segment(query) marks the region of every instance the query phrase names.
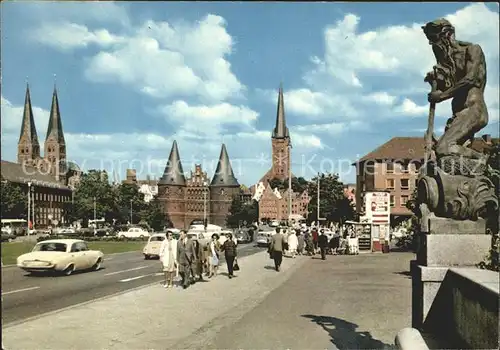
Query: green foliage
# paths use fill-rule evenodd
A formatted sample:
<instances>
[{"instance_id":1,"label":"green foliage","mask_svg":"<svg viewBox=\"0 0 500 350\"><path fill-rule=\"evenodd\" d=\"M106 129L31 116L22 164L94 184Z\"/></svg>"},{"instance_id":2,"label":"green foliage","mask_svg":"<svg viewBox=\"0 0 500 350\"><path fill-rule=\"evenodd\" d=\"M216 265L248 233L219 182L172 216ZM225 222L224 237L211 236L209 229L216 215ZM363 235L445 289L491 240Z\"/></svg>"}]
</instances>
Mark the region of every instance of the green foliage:
<instances>
[{"instance_id":1,"label":"green foliage","mask_svg":"<svg viewBox=\"0 0 500 350\"><path fill-rule=\"evenodd\" d=\"M244 224L244 222L250 223L254 222L258 220L258 202L253 200L252 202L248 203L242 203L242 202L238 195L237 197L233 198L229 212L230 212L226 220L228 227L236 228Z\"/></svg>"},{"instance_id":2,"label":"green foliage","mask_svg":"<svg viewBox=\"0 0 500 350\"><path fill-rule=\"evenodd\" d=\"M121 183L115 190L116 194L115 201L116 213L115 213L117 221L123 223L130 222L137 224L141 219L140 213L144 211L148 206L144 201L144 194L140 193L137 185L133 184ZM131 219L131 213L132 215L132 222Z\"/></svg>"},{"instance_id":3,"label":"green foliage","mask_svg":"<svg viewBox=\"0 0 500 350\"><path fill-rule=\"evenodd\" d=\"M101 219L103 216L107 222L111 222L116 216L117 209L115 199L115 195L112 187L109 183L107 174L105 171L91 170L87 173L82 174L81 182L77 187L75 191L73 200L74 204L73 213L74 218L82 219L85 227L88 220L94 219L94 199L95 197L96 218Z\"/></svg>"},{"instance_id":4,"label":"green foliage","mask_svg":"<svg viewBox=\"0 0 500 350\"><path fill-rule=\"evenodd\" d=\"M166 226L170 227L171 225L170 221L163 211L163 207L157 197L150 201L150 202L145 204L144 207L140 213L140 217L155 231L161 231Z\"/></svg>"},{"instance_id":5,"label":"green foliage","mask_svg":"<svg viewBox=\"0 0 500 350\"><path fill-rule=\"evenodd\" d=\"M20 185L6 181L2 181L0 190L1 192L1 218L6 219L26 219L27 215L27 196L22 189Z\"/></svg>"},{"instance_id":6,"label":"green foliage","mask_svg":"<svg viewBox=\"0 0 500 350\"><path fill-rule=\"evenodd\" d=\"M296 192L301 193L308 189L309 183L307 180L302 177L292 177L291 185L293 193L294 192ZM277 178L274 178L268 182L273 189L277 187L280 191L282 191L287 190L289 186L288 182L288 179L282 180L281 180Z\"/></svg>"},{"instance_id":7,"label":"green foliage","mask_svg":"<svg viewBox=\"0 0 500 350\"><path fill-rule=\"evenodd\" d=\"M355 216L355 210L352 202L344 195L344 186L336 174L320 174L320 217L324 218L328 221L333 222L344 222L348 220L353 220ZM308 208L309 215L308 220L309 222L316 221L317 217L317 204L318 192L317 183L318 177L314 177L308 184L308 193L311 199Z\"/></svg>"}]
</instances>

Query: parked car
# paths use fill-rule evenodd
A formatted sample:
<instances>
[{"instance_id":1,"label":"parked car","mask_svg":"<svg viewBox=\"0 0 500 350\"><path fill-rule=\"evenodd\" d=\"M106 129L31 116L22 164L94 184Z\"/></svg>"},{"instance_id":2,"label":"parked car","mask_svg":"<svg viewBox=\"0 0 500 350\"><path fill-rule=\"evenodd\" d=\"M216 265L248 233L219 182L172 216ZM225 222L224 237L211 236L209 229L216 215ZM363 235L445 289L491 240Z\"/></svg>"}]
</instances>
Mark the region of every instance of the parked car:
<instances>
[{"instance_id":1,"label":"parked car","mask_svg":"<svg viewBox=\"0 0 500 350\"><path fill-rule=\"evenodd\" d=\"M16 239L17 236L14 234L7 232L3 230L2 229L1 236L1 242L10 242Z\"/></svg>"},{"instance_id":2,"label":"parked car","mask_svg":"<svg viewBox=\"0 0 500 350\"><path fill-rule=\"evenodd\" d=\"M263 246L267 247L269 244L271 240L272 235L276 232L274 231L269 231L259 230L256 239L257 246Z\"/></svg>"},{"instance_id":3,"label":"parked car","mask_svg":"<svg viewBox=\"0 0 500 350\"><path fill-rule=\"evenodd\" d=\"M17 266L22 269L31 273L54 272L62 273L67 276L71 275L74 271L89 270L99 270L103 260L103 252L95 250L89 250L86 242L82 240L70 239L56 239L54 240L48 240L37 243L31 252L22 255L17 258Z\"/></svg>"},{"instance_id":4,"label":"parked car","mask_svg":"<svg viewBox=\"0 0 500 350\"><path fill-rule=\"evenodd\" d=\"M152 258L159 258L160 252L160 250L162 243L166 238L166 234L164 233L155 233L149 238L147 243L143 250L143 254L146 261Z\"/></svg>"},{"instance_id":5,"label":"parked car","mask_svg":"<svg viewBox=\"0 0 500 350\"><path fill-rule=\"evenodd\" d=\"M239 244L240 243L250 243L252 242L252 238L249 232L249 230L241 229L243 230L238 230L235 232L235 236Z\"/></svg>"},{"instance_id":6,"label":"parked car","mask_svg":"<svg viewBox=\"0 0 500 350\"><path fill-rule=\"evenodd\" d=\"M58 235L72 236L76 236L78 233L76 229L68 227L62 227L55 230L54 233Z\"/></svg>"},{"instance_id":7,"label":"parked car","mask_svg":"<svg viewBox=\"0 0 500 350\"><path fill-rule=\"evenodd\" d=\"M125 231L121 231L117 233L117 237L121 239L132 238L144 238L152 236L149 232L140 227L132 227Z\"/></svg>"}]
</instances>

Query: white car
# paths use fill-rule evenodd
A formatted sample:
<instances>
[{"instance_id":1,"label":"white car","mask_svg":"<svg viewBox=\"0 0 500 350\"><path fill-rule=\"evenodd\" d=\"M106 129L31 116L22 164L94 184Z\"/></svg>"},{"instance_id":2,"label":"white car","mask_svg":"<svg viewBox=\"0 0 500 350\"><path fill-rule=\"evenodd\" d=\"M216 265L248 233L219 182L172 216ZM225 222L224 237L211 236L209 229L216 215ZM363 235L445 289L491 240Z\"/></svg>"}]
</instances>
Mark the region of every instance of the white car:
<instances>
[{"instance_id":1,"label":"white car","mask_svg":"<svg viewBox=\"0 0 500 350\"><path fill-rule=\"evenodd\" d=\"M166 234L164 233L156 233L158 234L153 234L149 239L146 245L143 250L143 254L146 261L152 258L159 258L160 252L160 250L162 243L166 238Z\"/></svg>"},{"instance_id":2,"label":"white car","mask_svg":"<svg viewBox=\"0 0 500 350\"><path fill-rule=\"evenodd\" d=\"M276 232L274 231L259 231L256 238L256 242L258 246L268 246L271 240L272 235Z\"/></svg>"},{"instance_id":3,"label":"white car","mask_svg":"<svg viewBox=\"0 0 500 350\"><path fill-rule=\"evenodd\" d=\"M22 255L17 258L17 266L22 269L30 273L53 272L57 272L62 273L67 276L71 275L74 271L89 270L99 270L103 260L103 252L89 249L85 241L73 239L57 239L55 240L48 240L37 243L31 252Z\"/></svg>"},{"instance_id":4,"label":"white car","mask_svg":"<svg viewBox=\"0 0 500 350\"><path fill-rule=\"evenodd\" d=\"M151 235L149 232L140 227L132 227L125 231L121 231L117 233L117 237L121 239L130 238L141 238L150 237Z\"/></svg>"}]
</instances>

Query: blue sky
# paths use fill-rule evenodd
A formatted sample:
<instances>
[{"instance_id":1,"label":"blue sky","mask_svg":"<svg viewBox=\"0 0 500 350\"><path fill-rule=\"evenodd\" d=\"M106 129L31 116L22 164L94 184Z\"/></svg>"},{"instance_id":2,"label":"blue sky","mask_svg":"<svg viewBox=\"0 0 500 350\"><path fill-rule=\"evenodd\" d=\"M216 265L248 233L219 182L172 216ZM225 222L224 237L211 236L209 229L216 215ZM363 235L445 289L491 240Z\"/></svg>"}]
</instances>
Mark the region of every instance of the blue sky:
<instances>
[{"instance_id":1,"label":"blue sky","mask_svg":"<svg viewBox=\"0 0 500 350\"><path fill-rule=\"evenodd\" d=\"M441 3L226 3L179 2L165 3L141 2L133 3L91 2L53 3L3 2L2 10L2 159L15 160L26 80L30 84L39 139L44 141L54 79L57 84L69 159L77 162L85 170L102 167L123 177L127 167L137 168L140 178L148 174L161 176L173 139L178 142L184 169L188 172L201 162L211 177L215 169L222 141L226 144L236 174L241 183L252 186L270 167L270 134L275 123L277 88L283 81L287 122L292 134L294 174L310 177L317 171L338 171L345 182L354 182L355 169L348 164L395 136L422 136L426 126L428 88L422 77L434 64L432 53L420 28L425 22L444 16L455 25L458 39L481 43L487 59L489 80L485 96L490 115L490 125L482 132L498 135L499 97L499 20L497 4ZM450 113L449 102L438 105L436 127L441 131Z\"/></svg>"}]
</instances>

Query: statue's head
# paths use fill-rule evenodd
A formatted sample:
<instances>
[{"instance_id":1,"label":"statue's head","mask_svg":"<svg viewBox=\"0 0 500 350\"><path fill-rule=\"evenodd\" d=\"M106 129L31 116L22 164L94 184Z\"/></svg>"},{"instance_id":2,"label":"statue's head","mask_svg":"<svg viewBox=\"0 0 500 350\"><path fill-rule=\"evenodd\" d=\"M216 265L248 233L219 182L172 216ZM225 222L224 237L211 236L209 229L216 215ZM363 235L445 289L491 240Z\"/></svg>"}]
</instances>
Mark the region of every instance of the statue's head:
<instances>
[{"instance_id":1,"label":"statue's head","mask_svg":"<svg viewBox=\"0 0 500 350\"><path fill-rule=\"evenodd\" d=\"M455 38L455 29L449 21L445 19L438 19L428 23L424 26L422 26L424 33L429 41L429 44L432 45L443 46L441 45L449 46Z\"/></svg>"}]
</instances>

